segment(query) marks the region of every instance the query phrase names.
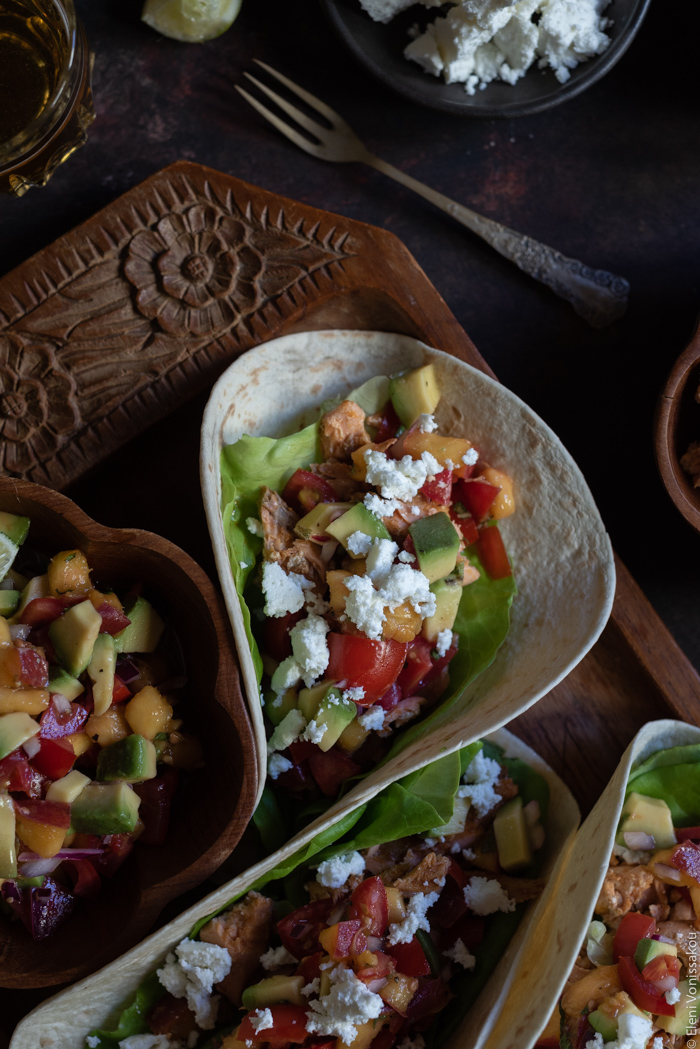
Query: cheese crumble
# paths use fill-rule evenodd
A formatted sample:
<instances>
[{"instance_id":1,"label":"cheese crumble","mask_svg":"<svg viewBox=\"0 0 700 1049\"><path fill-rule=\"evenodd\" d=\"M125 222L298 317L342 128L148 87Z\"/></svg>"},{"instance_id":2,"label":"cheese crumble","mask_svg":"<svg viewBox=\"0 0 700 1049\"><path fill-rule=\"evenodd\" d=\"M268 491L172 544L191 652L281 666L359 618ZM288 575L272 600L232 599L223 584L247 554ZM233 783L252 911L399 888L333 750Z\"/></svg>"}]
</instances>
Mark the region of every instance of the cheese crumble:
<instances>
[{"instance_id":1,"label":"cheese crumble","mask_svg":"<svg viewBox=\"0 0 700 1049\"><path fill-rule=\"evenodd\" d=\"M365 868L364 860L358 851L354 851L349 853L333 857L319 864L317 870L317 881L325 887L338 888L344 886L351 875L362 875Z\"/></svg>"},{"instance_id":2,"label":"cheese crumble","mask_svg":"<svg viewBox=\"0 0 700 1049\"><path fill-rule=\"evenodd\" d=\"M185 939L166 958L164 966L157 971L158 980L174 997L186 998L188 1006L194 1014L197 1025L204 1030L214 1028L218 1005L218 996L212 996L212 987L230 973L231 957L224 947L195 940Z\"/></svg>"},{"instance_id":3,"label":"cheese crumble","mask_svg":"<svg viewBox=\"0 0 700 1049\"><path fill-rule=\"evenodd\" d=\"M435 892L424 894L419 892L412 896L408 902L406 917L400 922L390 924L388 931L388 943L391 947L397 944L411 942L418 930L430 932L430 926L427 916L427 912L439 898L439 893Z\"/></svg>"},{"instance_id":4,"label":"cheese crumble","mask_svg":"<svg viewBox=\"0 0 700 1049\"><path fill-rule=\"evenodd\" d=\"M514 900L510 898L497 880L479 876L471 878L463 890L465 902L474 914L485 916L499 911L507 913L515 910L516 904Z\"/></svg>"},{"instance_id":5,"label":"cheese crumble","mask_svg":"<svg viewBox=\"0 0 700 1049\"><path fill-rule=\"evenodd\" d=\"M501 801L501 797L494 788L500 776L501 768L497 761L484 756L483 751L479 751L465 771L462 781L462 785L458 788L457 797L469 799L478 817L483 817Z\"/></svg>"},{"instance_id":6,"label":"cheese crumble","mask_svg":"<svg viewBox=\"0 0 700 1049\"><path fill-rule=\"evenodd\" d=\"M330 972L331 989L328 994L309 1002L310 1009L307 1013L307 1029L308 1033L340 1038L346 1045L350 1045L356 1037L358 1027L370 1020L377 1019L382 1013L385 1003L381 997L368 989L366 985L358 979L352 970L343 966L338 966Z\"/></svg>"}]
</instances>

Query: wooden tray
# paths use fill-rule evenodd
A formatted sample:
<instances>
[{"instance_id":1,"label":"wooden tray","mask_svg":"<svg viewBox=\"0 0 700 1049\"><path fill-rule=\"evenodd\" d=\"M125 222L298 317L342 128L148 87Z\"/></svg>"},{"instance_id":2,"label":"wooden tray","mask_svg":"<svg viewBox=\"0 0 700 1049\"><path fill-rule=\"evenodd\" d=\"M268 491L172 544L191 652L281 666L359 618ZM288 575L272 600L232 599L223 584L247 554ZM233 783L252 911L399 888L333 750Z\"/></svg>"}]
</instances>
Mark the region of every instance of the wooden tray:
<instances>
[{"instance_id":1,"label":"wooden tray","mask_svg":"<svg viewBox=\"0 0 700 1049\"><path fill-rule=\"evenodd\" d=\"M61 487L93 470L102 460L213 381L235 356L258 342L294 331L339 328L394 331L416 337L493 374L412 256L392 234L275 196L226 176L189 163L179 163L159 173L0 281L0 470ZM591 807L640 724L666 715L700 723L700 679L620 561L613 616L599 641L572 674L510 727L543 756L571 787L585 814ZM165 239L177 227L183 264L191 258L184 249L203 245L197 222L215 223L214 235L241 259L237 283L220 311L190 308L188 325L177 331L182 314L154 316L155 302L174 310L148 279L156 259L166 254ZM15 991L10 998L0 992L1 1025L6 1031L41 998ZM26 433L26 449L18 454L20 432Z\"/></svg>"}]
</instances>

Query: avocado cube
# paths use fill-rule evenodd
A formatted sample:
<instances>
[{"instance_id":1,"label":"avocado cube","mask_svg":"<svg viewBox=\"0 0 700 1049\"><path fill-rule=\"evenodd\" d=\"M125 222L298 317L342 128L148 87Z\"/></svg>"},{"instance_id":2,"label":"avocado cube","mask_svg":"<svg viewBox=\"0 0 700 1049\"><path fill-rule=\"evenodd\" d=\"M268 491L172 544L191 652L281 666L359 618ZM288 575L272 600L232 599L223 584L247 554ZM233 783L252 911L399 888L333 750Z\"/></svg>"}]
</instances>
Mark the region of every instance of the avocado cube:
<instances>
[{"instance_id":1,"label":"avocado cube","mask_svg":"<svg viewBox=\"0 0 700 1049\"><path fill-rule=\"evenodd\" d=\"M64 802L70 804L74 802L85 787L91 782L88 776L75 769L73 769L66 775L60 779L53 781L48 788L46 795L47 800Z\"/></svg>"},{"instance_id":2,"label":"avocado cube","mask_svg":"<svg viewBox=\"0 0 700 1049\"><path fill-rule=\"evenodd\" d=\"M117 654L134 652L141 653L149 653L155 650L165 628L164 622L149 602L144 597L137 597L124 607L124 613L131 620L130 625L114 636L115 647Z\"/></svg>"},{"instance_id":3,"label":"avocado cube","mask_svg":"<svg viewBox=\"0 0 700 1049\"><path fill-rule=\"evenodd\" d=\"M96 774L98 780L109 783L114 781L141 782L156 777L156 751L152 742L137 734L131 734L103 748L98 755Z\"/></svg>"},{"instance_id":4,"label":"avocado cube","mask_svg":"<svg viewBox=\"0 0 700 1049\"><path fill-rule=\"evenodd\" d=\"M69 701L73 701L84 692L84 687L80 681L66 672L63 668L55 666L50 668L49 673L49 692L53 694L60 694L66 697Z\"/></svg>"},{"instance_id":5,"label":"avocado cube","mask_svg":"<svg viewBox=\"0 0 700 1049\"><path fill-rule=\"evenodd\" d=\"M302 539L307 540L325 535L329 524L351 508L351 503L320 503L299 520L294 528L295 533Z\"/></svg>"},{"instance_id":6,"label":"avocado cube","mask_svg":"<svg viewBox=\"0 0 700 1049\"><path fill-rule=\"evenodd\" d=\"M619 845L625 846L624 833L629 832L641 832L653 836L656 849L670 848L676 844L676 838L671 811L666 802L661 799L645 796L632 791L626 799L621 814L621 820L616 840Z\"/></svg>"},{"instance_id":7,"label":"avocado cube","mask_svg":"<svg viewBox=\"0 0 700 1049\"><path fill-rule=\"evenodd\" d=\"M436 609L434 614L426 618L423 622L421 633L424 638L431 642L435 642L439 634L446 629L451 629L454 625L458 611L463 589L458 580L451 580L441 579L431 584L430 589L436 600Z\"/></svg>"},{"instance_id":8,"label":"avocado cube","mask_svg":"<svg viewBox=\"0 0 700 1049\"><path fill-rule=\"evenodd\" d=\"M71 675L77 678L87 667L91 659L94 645L102 626L102 618L88 599L69 608L49 626L49 636L53 644L59 663Z\"/></svg>"},{"instance_id":9,"label":"avocado cube","mask_svg":"<svg viewBox=\"0 0 700 1049\"><path fill-rule=\"evenodd\" d=\"M327 691L309 725L312 734L320 749L326 753L338 740L343 731L357 717L357 708L354 702L344 698L338 688L331 687Z\"/></svg>"},{"instance_id":10,"label":"avocado cube","mask_svg":"<svg viewBox=\"0 0 700 1049\"><path fill-rule=\"evenodd\" d=\"M126 782L116 782L111 784L93 783L86 785L71 806L71 827L79 833L95 834L100 836L117 833L131 833L137 824L140 798Z\"/></svg>"},{"instance_id":11,"label":"avocado cube","mask_svg":"<svg viewBox=\"0 0 700 1049\"><path fill-rule=\"evenodd\" d=\"M48 595L48 576L45 574L41 576L35 576L28 580L21 591L20 601L15 614L16 620L20 617L30 601L40 597L44 597Z\"/></svg>"},{"instance_id":12,"label":"avocado cube","mask_svg":"<svg viewBox=\"0 0 700 1049\"><path fill-rule=\"evenodd\" d=\"M390 539L390 535L384 523L361 503L357 503L333 522L327 524L326 529L327 534L338 540L347 549L348 538L356 532L360 532L372 538ZM362 556L348 551L351 557L356 558Z\"/></svg>"},{"instance_id":13,"label":"avocado cube","mask_svg":"<svg viewBox=\"0 0 700 1049\"><path fill-rule=\"evenodd\" d=\"M301 1006L305 1006L307 1002L302 993L302 988L306 982L304 976L294 975L275 975L245 989L242 996L242 1007L247 1010L262 1009L274 1004L285 1003Z\"/></svg>"},{"instance_id":14,"label":"avocado cube","mask_svg":"<svg viewBox=\"0 0 700 1049\"><path fill-rule=\"evenodd\" d=\"M20 592L16 590L0 590L0 615L7 617L12 616L16 610L20 599Z\"/></svg>"},{"instance_id":15,"label":"avocado cube","mask_svg":"<svg viewBox=\"0 0 700 1049\"><path fill-rule=\"evenodd\" d=\"M312 720L319 708L321 702L331 686L328 681L323 681L309 688L303 688L299 691L298 700L298 707L305 718L307 722Z\"/></svg>"},{"instance_id":16,"label":"avocado cube","mask_svg":"<svg viewBox=\"0 0 700 1049\"><path fill-rule=\"evenodd\" d=\"M27 712L13 712L0 716L0 761L39 732L40 725Z\"/></svg>"},{"instance_id":17,"label":"avocado cube","mask_svg":"<svg viewBox=\"0 0 700 1049\"><path fill-rule=\"evenodd\" d=\"M17 874L17 857L15 844L16 826L15 812L12 798L6 794L0 794L0 879L14 879Z\"/></svg>"},{"instance_id":18,"label":"avocado cube","mask_svg":"<svg viewBox=\"0 0 700 1049\"><path fill-rule=\"evenodd\" d=\"M88 675L93 683L94 714L98 716L103 714L111 707L114 686L116 659L115 644L111 634L104 632L99 634L95 642L90 662L87 668Z\"/></svg>"},{"instance_id":19,"label":"avocado cube","mask_svg":"<svg viewBox=\"0 0 700 1049\"><path fill-rule=\"evenodd\" d=\"M678 951L676 945L644 937L640 939L634 955L634 961L640 973L653 958L663 955L670 955L677 957Z\"/></svg>"},{"instance_id":20,"label":"avocado cube","mask_svg":"<svg viewBox=\"0 0 700 1049\"><path fill-rule=\"evenodd\" d=\"M440 401L440 392L433 364L428 364L413 370L390 377L390 395L393 406L403 425L408 428L422 414L432 414Z\"/></svg>"},{"instance_id":21,"label":"avocado cube","mask_svg":"<svg viewBox=\"0 0 700 1049\"><path fill-rule=\"evenodd\" d=\"M460 545L460 537L453 523L446 513L438 513L422 518L410 525L409 533L413 541L420 570L428 579L430 584L446 577L455 567Z\"/></svg>"},{"instance_id":22,"label":"avocado cube","mask_svg":"<svg viewBox=\"0 0 700 1049\"><path fill-rule=\"evenodd\" d=\"M500 866L507 872L517 872L527 867L532 861L532 850L530 845L521 797L517 796L506 803L497 813L494 819L493 827Z\"/></svg>"},{"instance_id":23,"label":"avocado cube","mask_svg":"<svg viewBox=\"0 0 700 1049\"><path fill-rule=\"evenodd\" d=\"M291 688L278 695L272 691L266 692L264 698L264 711L273 726L280 724L291 710L297 707L297 695L295 689Z\"/></svg>"},{"instance_id":24,"label":"avocado cube","mask_svg":"<svg viewBox=\"0 0 700 1049\"><path fill-rule=\"evenodd\" d=\"M435 838L446 837L454 834L458 834L464 831L466 821L471 804L471 799L455 797L454 801L452 817L447 823L434 828L430 832L430 837Z\"/></svg>"}]
</instances>

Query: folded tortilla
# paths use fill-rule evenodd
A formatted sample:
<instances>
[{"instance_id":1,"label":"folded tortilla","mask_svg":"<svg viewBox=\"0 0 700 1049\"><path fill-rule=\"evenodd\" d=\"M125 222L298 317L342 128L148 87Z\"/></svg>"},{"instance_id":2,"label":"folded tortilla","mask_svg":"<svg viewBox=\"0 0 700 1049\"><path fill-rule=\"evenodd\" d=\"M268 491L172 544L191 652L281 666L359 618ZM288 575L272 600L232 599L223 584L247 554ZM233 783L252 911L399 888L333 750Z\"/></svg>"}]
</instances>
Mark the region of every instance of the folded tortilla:
<instances>
[{"instance_id":1,"label":"folded tortilla","mask_svg":"<svg viewBox=\"0 0 700 1049\"><path fill-rule=\"evenodd\" d=\"M83 1049L86 1036L92 1028L111 1029L145 977L161 965L168 953L204 919L222 909L272 872L291 869L301 851L307 859L328 844L329 836L314 836L309 830L286 847L218 889L116 961L81 982L49 999L26 1017L16 1029L9 1049ZM542 851L542 874L547 880L545 890L525 915L504 954L475 1003L444 1049L505 1049L506 1041L492 1032L504 1003L536 1003L541 994L540 974L527 962L533 954L531 946L573 843L580 816L575 800L561 780L532 750L504 729L491 735L490 740L505 749L506 755L526 762L547 781L550 796L545 845ZM548 1017L549 999L531 1015L520 1049L533 1041ZM349 828L358 811L348 804L342 822Z\"/></svg>"},{"instance_id":2,"label":"folded tortilla","mask_svg":"<svg viewBox=\"0 0 700 1049\"><path fill-rule=\"evenodd\" d=\"M700 728L677 721L666 719L648 723L637 734L626 750L612 778L581 828L562 868L556 892L551 894L541 913L541 920L530 939L528 960L524 960L526 970L537 976L544 991L539 1000L529 1000L524 996L516 1009L514 998L504 1002L492 1035L500 1049L526 1049L534 1015L542 1015L544 1001L549 1003L542 1029L556 1006L584 940L606 875L631 772L654 753L674 747L700 744Z\"/></svg>"},{"instance_id":3,"label":"folded tortilla","mask_svg":"<svg viewBox=\"0 0 700 1049\"><path fill-rule=\"evenodd\" d=\"M405 336L376 332L328 331L294 334L265 343L241 356L221 377L212 391L202 425L201 474L204 500L219 575L238 650L258 750L261 794L266 778L266 738L258 683L246 629L247 612L236 588L222 518L221 451L244 435L278 437L292 434L317 417L323 400L346 394L371 378L433 363L443 395L435 414L442 433L469 438L479 447L491 465L505 470L513 479L517 511L500 525L513 566L519 592L512 607L510 631L492 663L449 703L440 702L421 722L408 725L392 748L389 761L358 784L352 794L354 804L376 792L378 786L418 768L514 719L555 686L583 657L601 633L612 607L615 579L611 545L587 484L571 456L544 422L515 395L483 373L452 356ZM346 803L341 800L313 825L317 829L335 819Z\"/></svg>"}]
</instances>

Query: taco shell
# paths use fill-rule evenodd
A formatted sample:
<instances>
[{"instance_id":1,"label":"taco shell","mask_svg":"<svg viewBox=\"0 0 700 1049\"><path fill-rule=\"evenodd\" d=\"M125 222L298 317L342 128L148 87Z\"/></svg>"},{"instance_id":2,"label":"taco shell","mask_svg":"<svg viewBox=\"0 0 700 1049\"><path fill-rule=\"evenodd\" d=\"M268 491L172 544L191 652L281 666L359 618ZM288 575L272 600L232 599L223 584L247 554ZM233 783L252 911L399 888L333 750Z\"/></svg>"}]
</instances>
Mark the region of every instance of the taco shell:
<instances>
[{"instance_id":1,"label":"taco shell","mask_svg":"<svg viewBox=\"0 0 700 1049\"><path fill-rule=\"evenodd\" d=\"M274 870L312 837L308 830L283 849L218 889L110 965L40 1005L17 1026L9 1049L84 1049L86 1035L93 1028L110 1028L132 998L142 980L163 963L167 954L188 934L197 921L226 906L231 899L241 895L267 872ZM547 879L544 893L524 917L503 956L478 999L448 1043L445 1049L506 1049L510 1032L501 1032L498 1017L508 1003L538 1003L541 991L540 975L527 962L533 955L533 946L572 846L580 816L575 800L558 776L528 747L504 729L492 734L491 740L505 749L506 755L522 759L543 776L550 789L550 801L543 858L543 877ZM548 1017L547 1004L534 1010L520 1029L523 1036L516 1042L521 1049L533 1041Z\"/></svg>"}]
</instances>

